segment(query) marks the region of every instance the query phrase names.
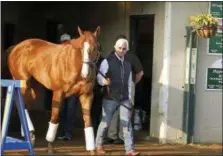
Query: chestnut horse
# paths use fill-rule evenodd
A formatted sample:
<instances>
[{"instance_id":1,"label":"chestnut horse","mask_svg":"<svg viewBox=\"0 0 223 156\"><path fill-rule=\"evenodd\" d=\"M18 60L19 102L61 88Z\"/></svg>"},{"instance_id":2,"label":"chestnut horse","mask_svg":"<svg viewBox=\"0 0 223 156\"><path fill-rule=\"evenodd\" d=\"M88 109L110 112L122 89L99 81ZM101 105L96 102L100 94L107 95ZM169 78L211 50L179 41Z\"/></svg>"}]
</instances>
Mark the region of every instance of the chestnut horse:
<instances>
[{"instance_id":1,"label":"chestnut horse","mask_svg":"<svg viewBox=\"0 0 223 156\"><path fill-rule=\"evenodd\" d=\"M48 152L53 153L53 144L58 126L59 114L61 102L65 96L67 97L73 94L79 95L80 102L81 104L85 129L84 128L85 133L86 149L92 153L90 154L95 154L95 149L94 134L92 126L90 113L93 97L93 88L96 74L94 68L99 55L97 38L100 32L100 27L97 27L96 31L93 33L89 31L82 31L78 26L78 30L80 37L60 44L55 44L39 39L28 39L14 46L11 50L8 57L8 67L14 80L26 80L26 87L20 89L23 96L31 139L35 141L34 128L29 116L28 110L31 104L31 100L35 98L35 89L31 82L33 78L43 85L47 88L53 91L52 104L52 111L47 134L46 135L46 139L48 142Z\"/></svg>"}]
</instances>

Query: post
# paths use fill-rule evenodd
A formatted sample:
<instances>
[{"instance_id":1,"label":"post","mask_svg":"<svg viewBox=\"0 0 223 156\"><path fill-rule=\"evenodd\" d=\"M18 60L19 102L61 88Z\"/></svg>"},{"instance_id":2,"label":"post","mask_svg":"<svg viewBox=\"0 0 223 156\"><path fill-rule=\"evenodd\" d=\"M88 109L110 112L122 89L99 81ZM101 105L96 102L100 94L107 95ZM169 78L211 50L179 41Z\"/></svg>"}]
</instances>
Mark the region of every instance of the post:
<instances>
[{"instance_id":1,"label":"post","mask_svg":"<svg viewBox=\"0 0 223 156\"><path fill-rule=\"evenodd\" d=\"M195 95L196 79L197 59L197 37L194 31L193 32L191 27L186 27L187 31L186 52L186 63L185 76L184 95L184 99L183 118L183 131L185 132L185 136L184 140L186 144L191 143L193 143L194 139L194 123L195 103Z\"/></svg>"},{"instance_id":2,"label":"post","mask_svg":"<svg viewBox=\"0 0 223 156\"><path fill-rule=\"evenodd\" d=\"M164 144L167 142L168 124L168 116L169 96L169 82L170 72L171 52L171 39L172 39L171 35L172 7L172 2L165 2L165 11L164 28L165 26L164 35L164 40L163 59L163 75L162 86L160 89L160 93L159 112L159 113L163 115L160 118L161 126L160 124L159 141L160 143Z\"/></svg>"}]
</instances>

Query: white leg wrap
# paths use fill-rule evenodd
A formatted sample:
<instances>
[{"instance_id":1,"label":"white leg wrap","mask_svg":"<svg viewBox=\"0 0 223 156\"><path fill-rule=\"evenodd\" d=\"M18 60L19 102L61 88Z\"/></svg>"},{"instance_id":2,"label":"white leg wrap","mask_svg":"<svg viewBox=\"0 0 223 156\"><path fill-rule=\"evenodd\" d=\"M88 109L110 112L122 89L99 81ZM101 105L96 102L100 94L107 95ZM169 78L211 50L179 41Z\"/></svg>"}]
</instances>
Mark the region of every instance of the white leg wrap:
<instances>
[{"instance_id":1,"label":"white leg wrap","mask_svg":"<svg viewBox=\"0 0 223 156\"><path fill-rule=\"evenodd\" d=\"M86 149L87 151L91 150L95 150L94 132L92 127L89 127L84 129L85 133L85 135Z\"/></svg>"},{"instance_id":2,"label":"white leg wrap","mask_svg":"<svg viewBox=\"0 0 223 156\"><path fill-rule=\"evenodd\" d=\"M50 122L49 121L49 125L46 137L46 140L49 142L54 142L57 130L57 129L59 125L60 124L54 124Z\"/></svg>"},{"instance_id":3,"label":"white leg wrap","mask_svg":"<svg viewBox=\"0 0 223 156\"><path fill-rule=\"evenodd\" d=\"M35 131L33 124L30 117L27 109L25 109L25 115L27 120L28 126L29 131ZM21 136L25 137L24 136L24 134L23 129L21 124Z\"/></svg>"}]
</instances>

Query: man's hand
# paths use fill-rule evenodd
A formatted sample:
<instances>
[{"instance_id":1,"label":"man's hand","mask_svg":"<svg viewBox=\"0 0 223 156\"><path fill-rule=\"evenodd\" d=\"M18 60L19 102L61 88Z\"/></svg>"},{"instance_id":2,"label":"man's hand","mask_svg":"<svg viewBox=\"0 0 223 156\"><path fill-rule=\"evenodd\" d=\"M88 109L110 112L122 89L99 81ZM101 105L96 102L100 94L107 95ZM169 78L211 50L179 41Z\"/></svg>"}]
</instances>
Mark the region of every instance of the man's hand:
<instances>
[{"instance_id":1,"label":"man's hand","mask_svg":"<svg viewBox=\"0 0 223 156\"><path fill-rule=\"evenodd\" d=\"M142 71L140 72L137 74L136 73L136 77L135 84L137 84L141 79L144 74L144 72Z\"/></svg>"},{"instance_id":2,"label":"man's hand","mask_svg":"<svg viewBox=\"0 0 223 156\"><path fill-rule=\"evenodd\" d=\"M110 85L110 79L108 78L103 80L105 81L103 82L105 86L106 85Z\"/></svg>"}]
</instances>

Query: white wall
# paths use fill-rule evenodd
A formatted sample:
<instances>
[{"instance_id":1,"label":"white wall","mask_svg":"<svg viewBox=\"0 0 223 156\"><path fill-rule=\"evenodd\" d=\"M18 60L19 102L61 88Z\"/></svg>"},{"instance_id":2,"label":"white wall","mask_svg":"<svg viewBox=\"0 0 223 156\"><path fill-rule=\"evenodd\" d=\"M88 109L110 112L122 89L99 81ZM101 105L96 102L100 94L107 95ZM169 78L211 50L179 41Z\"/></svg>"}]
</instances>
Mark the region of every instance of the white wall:
<instances>
[{"instance_id":1,"label":"white wall","mask_svg":"<svg viewBox=\"0 0 223 156\"><path fill-rule=\"evenodd\" d=\"M205 83L206 85L206 70L209 66L210 68L214 62L219 59L222 59L222 56L210 55L207 54L208 50L207 40L205 39L199 39L198 42L199 46L198 63L197 69L196 94L196 98L195 119L195 140L196 142L207 143L222 143L222 90L220 91L210 91L206 90Z\"/></svg>"},{"instance_id":2,"label":"white wall","mask_svg":"<svg viewBox=\"0 0 223 156\"><path fill-rule=\"evenodd\" d=\"M172 28L171 30L172 34L171 55L169 93L168 116L168 123L169 129L167 135L168 139L179 142L183 142L184 132L182 132L183 98L184 74L185 70L185 49L186 41L183 35L186 35L186 31L185 27L189 25L189 16L196 15L200 13L208 11L208 2L172 2ZM199 50L197 74L196 96L195 127L195 141L203 143L209 142L210 143L220 143L222 140L222 91L218 92L209 92L205 91L205 75L206 69L211 63L217 59L221 58L221 56L207 56L207 41L203 39L200 39L198 45Z\"/></svg>"},{"instance_id":3,"label":"white wall","mask_svg":"<svg viewBox=\"0 0 223 156\"><path fill-rule=\"evenodd\" d=\"M199 47L197 72L196 90L196 94L195 123L195 141L197 142L208 143L222 143L222 90L220 91L208 91L205 86L206 84L206 71L208 67L211 67L214 62L220 59L222 59L222 55L209 55L208 53L209 49L208 40L206 39L199 38L198 43ZM205 7L207 12L208 10L208 3L204 3L204 9Z\"/></svg>"}]
</instances>

